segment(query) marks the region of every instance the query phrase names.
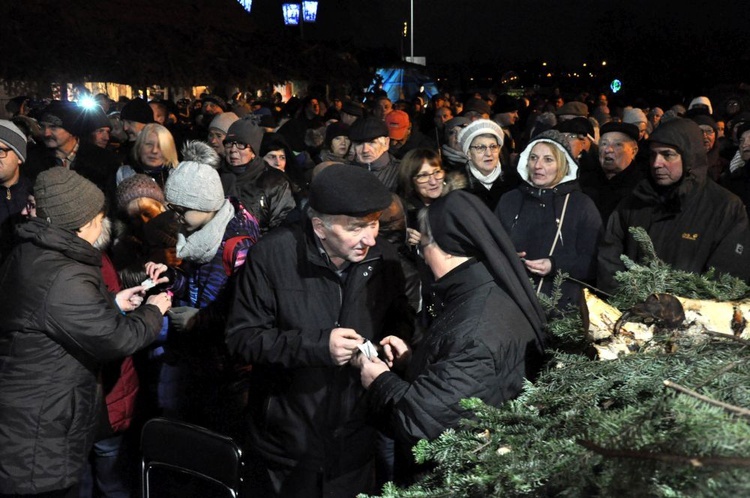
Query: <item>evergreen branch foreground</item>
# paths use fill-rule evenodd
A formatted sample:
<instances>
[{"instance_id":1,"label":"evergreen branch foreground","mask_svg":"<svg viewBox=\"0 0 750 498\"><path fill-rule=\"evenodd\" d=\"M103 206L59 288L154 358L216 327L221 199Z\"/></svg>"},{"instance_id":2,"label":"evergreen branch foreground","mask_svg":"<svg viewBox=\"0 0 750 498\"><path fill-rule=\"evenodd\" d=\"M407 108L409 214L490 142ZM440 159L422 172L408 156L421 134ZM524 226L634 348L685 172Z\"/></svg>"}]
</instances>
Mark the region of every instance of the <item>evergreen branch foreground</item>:
<instances>
[{"instance_id":1,"label":"evergreen branch foreground","mask_svg":"<svg viewBox=\"0 0 750 498\"><path fill-rule=\"evenodd\" d=\"M750 496L750 420L747 415L750 404L750 349L745 342L710 334L697 341L675 338L675 333L656 334L654 349L608 361L593 361L583 352L581 319L570 315L551 321L552 350L547 367L535 383L527 382L520 397L495 409L474 398L461 403L476 414L458 430L448 430L432 442L422 441L413 449L417 460L433 469L408 489L388 483L381 492L383 498L494 497L727 497ZM647 263L648 271L634 264L618 277L630 283L615 297L618 302L638 302L633 293L670 292L683 296L686 289L696 298L727 296L736 299L747 296L747 285L729 277L701 276L676 272L654 257Z\"/></svg>"}]
</instances>

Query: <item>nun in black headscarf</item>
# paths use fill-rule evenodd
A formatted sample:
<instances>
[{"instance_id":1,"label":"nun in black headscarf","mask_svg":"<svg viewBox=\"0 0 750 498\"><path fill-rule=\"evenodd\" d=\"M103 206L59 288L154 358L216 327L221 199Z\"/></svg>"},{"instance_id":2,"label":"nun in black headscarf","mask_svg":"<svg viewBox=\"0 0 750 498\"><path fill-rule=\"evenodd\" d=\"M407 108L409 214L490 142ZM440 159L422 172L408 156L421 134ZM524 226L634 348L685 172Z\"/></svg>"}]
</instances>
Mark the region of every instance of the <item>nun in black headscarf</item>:
<instances>
[{"instance_id":1,"label":"nun in black headscarf","mask_svg":"<svg viewBox=\"0 0 750 498\"><path fill-rule=\"evenodd\" d=\"M519 395L525 378L534 379L542 363L545 320L534 291L512 243L496 217L478 198L464 191L454 191L431 204L421 215L421 224L423 255L437 279L433 289L442 303L430 328L413 352L401 339L391 336L381 340L385 361L360 355L352 363L361 369L361 377L372 412L393 436L401 449L397 454L396 470L414 470L409 450L419 439L434 439L446 429L458 427L460 419L473 416L459 405L461 399L476 397L495 407ZM408 481L408 476L402 475L400 481Z\"/></svg>"}]
</instances>

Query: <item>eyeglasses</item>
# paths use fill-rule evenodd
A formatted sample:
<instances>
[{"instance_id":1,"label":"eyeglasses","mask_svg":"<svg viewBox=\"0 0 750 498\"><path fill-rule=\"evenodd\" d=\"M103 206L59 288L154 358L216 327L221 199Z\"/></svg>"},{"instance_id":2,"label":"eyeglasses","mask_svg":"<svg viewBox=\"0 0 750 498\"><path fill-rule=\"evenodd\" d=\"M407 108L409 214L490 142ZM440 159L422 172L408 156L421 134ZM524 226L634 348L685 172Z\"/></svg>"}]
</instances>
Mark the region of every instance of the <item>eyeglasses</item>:
<instances>
[{"instance_id":1,"label":"eyeglasses","mask_svg":"<svg viewBox=\"0 0 750 498\"><path fill-rule=\"evenodd\" d=\"M234 147L238 149L239 150L244 150L250 146L247 144L242 143L234 141L230 142L228 141L224 141L226 142L222 142L226 150L227 149Z\"/></svg>"},{"instance_id":2,"label":"eyeglasses","mask_svg":"<svg viewBox=\"0 0 750 498\"><path fill-rule=\"evenodd\" d=\"M703 135L705 135L710 136L715 134L715 132L712 128L706 129L701 128L701 131Z\"/></svg>"},{"instance_id":3,"label":"eyeglasses","mask_svg":"<svg viewBox=\"0 0 750 498\"><path fill-rule=\"evenodd\" d=\"M429 182L430 178L434 177L434 179L438 181L442 180L445 176L445 171L442 169L438 169L430 173L422 173L418 174L413 177L414 181L418 184L424 184Z\"/></svg>"},{"instance_id":4,"label":"eyeglasses","mask_svg":"<svg viewBox=\"0 0 750 498\"><path fill-rule=\"evenodd\" d=\"M184 218L185 213L191 209L184 207L172 204L171 203L167 203L166 205L168 209L176 213L179 217L183 217Z\"/></svg>"},{"instance_id":5,"label":"eyeglasses","mask_svg":"<svg viewBox=\"0 0 750 498\"><path fill-rule=\"evenodd\" d=\"M587 136L571 133L563 133L564 136L569 140L585 140Z\"/></svg>"},{"instance_id":6,"label":"eyeglasses","mask_svg":"<svg viewBox=\"0 0 750 498\"><path fill-rule=\"evenodd\" d=\"M486 145L470 146L469 148L476 152L480 154L485 154L488 150L492 154L498 153L501 147L497 144L492 144L490 145Z\"/></svg>"},{"instance_id":7,"label":"eyeglasses","mask_svg":"<svg viewBox=\"0 0 750 498\"><path fill-rule=\"evenodd\" d=\"M6 158L8 154L12 149L8 148L0 148L0 159Z\"/></svg>"}]
</instances>

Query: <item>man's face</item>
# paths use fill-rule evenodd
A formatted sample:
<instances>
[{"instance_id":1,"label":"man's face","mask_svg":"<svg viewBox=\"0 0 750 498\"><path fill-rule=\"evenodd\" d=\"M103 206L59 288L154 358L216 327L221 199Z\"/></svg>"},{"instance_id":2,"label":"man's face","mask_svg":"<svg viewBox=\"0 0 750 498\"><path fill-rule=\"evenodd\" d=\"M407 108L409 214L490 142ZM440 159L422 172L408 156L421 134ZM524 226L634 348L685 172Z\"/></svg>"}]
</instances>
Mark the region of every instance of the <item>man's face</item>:
<instances>
[{"instance_id":1,"label":"man's face","mask_svg":"<svg viewBox=\"0 0 750 498\"><path fill-rule=\"evenodd\" d=\"M631 138L623 133L619 132L611 132L603 135L600 141L599 158L601 166L607 176L610 177L625 170L631 164L635 157L638 149L636 142Z\"/></svg>"},{"instance_id":2,"label":"man's face","mask_svg":"<svg viewBox=\"0 0 750 498\"><path fill-rule=\"evenodd\" d=\"M339 267L346 261L357 263L364 260L370 248L375 246L379 228L379 213L374 213L362 218L357 218L344 215L337 215L330 218L328 226L321 219L316 217L312 219L314 231L321 241L322 246L335 265Z\"/></svg>"},{"instance_id":3,"label":"man's face","mask_svg":"<svg viewBox=\"0 0 750 498\"><path fill-rule=\"evenodd\" d=\"M285 171L286 163L286 155L283 149L280 150L270 151L264 156L264 159L269 165L282 171Z\"/></svg>"},{"instance_id":4,"label":"man's face","mask_svg":"<svg viewBox=\"0 0 750 498\"><path fill-rule=\"evenodd\" d=\"M392 111L393 107L392 102L388 99L381 99L377 101L374 110L374 115L380 119L384 119L386 115Z\"/></svg>"},{"instance_id":5,"label":"man's face","mask_svg":"<svg viewBox=\"0 0 750 498\"><path fill-rule=\"evenodd\" d=\"M590 150L590 146L591 144L587 136L579 134L573 133L564 133L565 138L566 138L571 149L572 154L574 158L578 158L582 152Z\"/></svg>"},{"instance_id":6,"label":"man's face","mask_svg":"<svg viewBox=\"0 0 750 498\"><path fill-rule=\"evenodd\" d=\"M226 134L222 131L215 128L210 128L207 136L209 145L221 156L224 157L225 155L225 150L223 144Z\"/></svg>"},{"instance_id":7,"label":"man's face","mask_svg":"<svg viewBox=\"0 0 750 498\"><path fill-rule=\"evenodd\" d=\"M699 125L702 133L703 140L703 144L706 152L710 151L714 146L716 139L716 132L711 126L707 125Z\"/></svg>"},{"instance_id":8,"label":"man's face","mask_svg":"<svg viewBox=\"0 0 750 498\"><path fill-rule=\"evenodd\" d=\"M663 144L655 143L650 144L650 157L651 175L656 184L663 186L668 186L673 184L680 180L683 175L683 165L681 156L675 148Z\"/></svg>"},{"instance_id":9,"label":"man's face","mask_svg":"<svg viewBox=\"0 0 750 498\"><path fill-rule=\"evenodd\" d=\"M208 101L203 104L203 111L202 109L203 114L208 115L214 116L223 113L223 109L215 103L210 101Z\"/></svg>"},{"instance_id":10,"label":"man's face","mask_svg":"<svg viewBox=\"0 0 750 498\"><path fill-rule=\"evenodd\" d=\"M750 160L750 130L746 130L739 138L739 148L742 160L746 161Z\"/></svg>"},{"instance_id":11,"label":"man's face","mask_svg":"<svg viewBox=\"0 0 750 498\"><path fill-rule=\"evenodd\" d=\"M154 117L155 122L161 125L165 124L167 118L167 114L166 109L162 106L156 103L149 103L149 105L153 111Z\"/></svg>"},{"instance_id":12,"label":"man's face","mask_svg":"<svg viewBox=\"0 0 750 498\"><path fill-rule=\"evenodd\" d=\"M73 141L75 140L74 136L62 127L43 122L41 124L44 142L47 147L53 149L63 149Z\"/></svg>"},{"instance_id":13,"label":"man's face","mask_svg":"<svg viewBox=\"0 0 750 498\"><path fill-rule=\"evenodd\" d=\"M514 111L510 112L501 113L497 114L496 119L501 126L506 127L513 125L518 121L519 117L518 111Z\"/></svg>"},{"instance_id":14,"label":"man's face","mask_svg":"<svg viewBox=\"0 0 750 498\"><path fill-rule=\"evenodd\" d=\"M102 148L106 148L110 140L111 127L103 127L95 130L91 133L91 138L94 144L98 147Z\"/></svg>"},{"instance_id":15,"label":"man's face","mask_svg":"<svg viewBox=\"0 0 750 498\"><path fill-rule=\"evenodd\" d=\"M341 112L340 114L341 122L349 126L350 126L356 121L357 117L357 116L349 114L345 112Z\"/></svg>"},{"instance_id":16,"label":"man's face","mask_svg":"<svg viewBox=\"0 0 750 498\"><path fill-rule=\"evenodd\" d=\"M435 125L439 127L443 126L445 122L453 118L452 112L450 108L442 107L436 109L434 119Z\"/></svg>"},{"instance_id":17,"label":"man's face","mask_svg":"<svg viewBox=\"0 0 750 498\"><path fill-rule=\"evenodd\" d=\"M320 105L317 99L313 99L308 102L306 109L305 108L308 119L311 119L316 116L320 113Z\"/></svg>"},{"instance_id":18,"label":"man's face","mask_svg":"<svg viewBox=\"0 0 750 498\"><path fill-rule=\"evenodd\" d=\"M353 148L358 162L364 164L368 164L373 162L382 156L389 149L390 141L388 137L378 137L371 141L353 143Z\"/></svg>"},{"instance_id":19,"label":"man's face","mask_svg":"<svg viewBox=\"0 0 750 498\"><path fill-rule=\"evenodd\" d=\"M130 120L123 120L123 129L126 133L129 141L135 141L143 128L144 128L146 124Z\"/></svg>"},{"instance_id":20,"label":"man's face","mask_svg":"<svg viewBox=\"0 0 750 498\"><path fill-rule=\"evenodd\" d=\"M20 159L15 152L4 144L0 143L0 185L7 187L11 186L17 182L20 174L19 171L19 167L21 163Z\"/></svg>"}]
</instances>

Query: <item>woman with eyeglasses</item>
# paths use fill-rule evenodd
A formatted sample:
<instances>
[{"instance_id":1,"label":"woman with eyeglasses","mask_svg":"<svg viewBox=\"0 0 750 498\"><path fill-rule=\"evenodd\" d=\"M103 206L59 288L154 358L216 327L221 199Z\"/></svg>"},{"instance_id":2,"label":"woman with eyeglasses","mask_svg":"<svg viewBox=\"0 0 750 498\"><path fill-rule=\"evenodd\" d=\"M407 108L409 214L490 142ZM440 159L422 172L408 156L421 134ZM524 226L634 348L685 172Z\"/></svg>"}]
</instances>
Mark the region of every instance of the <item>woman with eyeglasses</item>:
<instances>
[{"instance_id":1,"label":"woman with eyeglasses","mask_svg":"<svg viewBox=\"0 0 750 498\"><path fill-rule=\"evenodd\" d=\"M253 119L244 118L232 123L223 142L225 150L225 161L220 171L221 180L226 195L236 197L257 219L263 233L281 224L296 206L289 179L282 171L267 164L260 154L264 131Z\"/></svg>"},{"instance_id":2,"label":"woman with eyeglasses","mask_svg":"<svg viewBox=\"0 0 750 498\"><path fill-rule=\"evenodd\" d=\"M493 211L502 195L516 187L519 183L517 175L506 165L501 164L500 156L505 134L501 127L493 121L485 119L480 119L470 123L459 132L458 140L462 150L469 160L466 165L467 184L466 189L477 196Z\"/></svg>"},{"instance_id":3,"label":"woman with eyeglasses","mask_svg":"<svg viewBox=\"0 0 750 498\"><path fill-rule=\"evenodd\" d=\"M175 142L172 135L166 127L155 123L151 123L145 126L137 138L131 152L131 165L124 165L119 168L116 175L116 181L118 185L125 179L136 174L144 174L150 177L163 189L170 172L179 163Z\"/></svg>"},{"instance_id":4,"label":"woman with eyeglasses","mask_svg":"<svg viewBox=\"0 0 750 498\"><path fill-rule=\"evenodd\" d=\"M501 198L495 212L509 235L527 271L534 281L537 293L552 294L554 276L560 271L579 281L593 283L596 275L596 260L597 246L602 230L601 217L593 201L581 191L577 181L578 165L573 158L569 145L563 134L555 130L547 130L532 140L520 156L517 170L523 181L521 185ZM562 285L562 297L557 306L562 311L567 305L577 305L580 299L580 284L567 279Z\"/></svg>"}]
</instances>

